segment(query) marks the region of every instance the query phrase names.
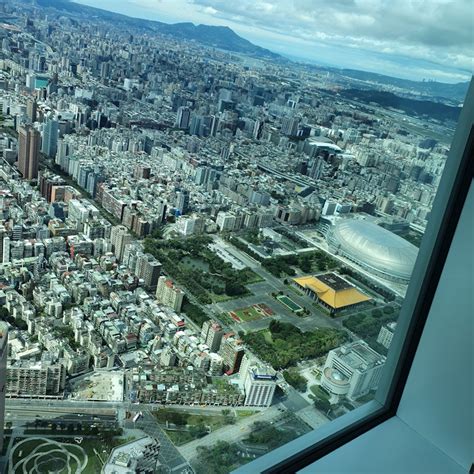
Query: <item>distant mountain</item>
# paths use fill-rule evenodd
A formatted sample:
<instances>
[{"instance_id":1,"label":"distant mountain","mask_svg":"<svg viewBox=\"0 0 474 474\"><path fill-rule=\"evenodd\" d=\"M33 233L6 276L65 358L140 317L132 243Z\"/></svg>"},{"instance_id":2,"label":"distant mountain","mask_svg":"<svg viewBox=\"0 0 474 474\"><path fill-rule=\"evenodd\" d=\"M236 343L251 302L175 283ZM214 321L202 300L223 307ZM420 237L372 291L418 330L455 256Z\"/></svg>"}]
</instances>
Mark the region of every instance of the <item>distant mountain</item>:
<instances>
[{"instance_id":1,"label":"distant mountain","mask_svg":"<svg viewBox=\"0 0 474 474\"><path fill-rule=\"evenodd\" d=\"M258 46L239 36L231 28L219 26L197 25L190 23L167 24L162 22L129 17L121 14L79 4L69 0L36 0L39 7L51 8L73 16L77 19L81 17L94 17L102 20L137 28L141 28L158 33L169 35L177 39L186 40L193 40L204 45L264 59L283 59L280 55Z\"/></svg>"},{"instance_id":2,"label":"distant mountain","mask_svg":"<svg viewBox=\"0 0 474 474\"><path fill-rule=\"evenodd\" d=\"M410 99L398 96L390 92L375 90L346 89L338 92L343 96L349 99L362 101L366 103L374 102L384 107L390 107L401 110L410 115L415 116L421 116L425 115L441 121L449 120L457 122L462 107L455 107L440 103L431 101Z\"/></svg>"},{"instance_id":3,"label":"distant mountain","mask_svg":"<svg viewBox=\"0 0 474 474\"><path fill-rule=\"evenodd\" d=\"M389 85L413 91L422 94L427 94L434 98L438 97L453 100L459 102L464 101L469 86L469 82L464 82L452 84L433 81L415 81L387 76L380 74L350 69L343 69L339 72L345 76L364 81L369 81L384 85Z\"/></svg>"}]
</instances>

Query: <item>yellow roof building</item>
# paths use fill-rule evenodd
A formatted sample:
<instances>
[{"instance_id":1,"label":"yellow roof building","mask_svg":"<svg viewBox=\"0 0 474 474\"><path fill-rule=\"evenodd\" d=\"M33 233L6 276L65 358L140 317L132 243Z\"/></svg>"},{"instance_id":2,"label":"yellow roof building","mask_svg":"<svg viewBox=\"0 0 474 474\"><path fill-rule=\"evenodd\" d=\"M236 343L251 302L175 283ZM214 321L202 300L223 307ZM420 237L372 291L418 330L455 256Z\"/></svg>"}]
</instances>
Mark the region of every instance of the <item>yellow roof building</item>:
<instances>
[{"instance_id":1,"label":"yellow roof building","mask_svg":"<svg viewBox=\"0 0 474 474\"><path fill-rule=\"evenodd\" d=\"M332 273L316 276L307 276L294 279L294 282L303 289L309 290L313 293L323 302L334 310L342 309L346 307L371 300L371 298L361 292L356 288L343 279Z\"/></svg>"}]
</instances>

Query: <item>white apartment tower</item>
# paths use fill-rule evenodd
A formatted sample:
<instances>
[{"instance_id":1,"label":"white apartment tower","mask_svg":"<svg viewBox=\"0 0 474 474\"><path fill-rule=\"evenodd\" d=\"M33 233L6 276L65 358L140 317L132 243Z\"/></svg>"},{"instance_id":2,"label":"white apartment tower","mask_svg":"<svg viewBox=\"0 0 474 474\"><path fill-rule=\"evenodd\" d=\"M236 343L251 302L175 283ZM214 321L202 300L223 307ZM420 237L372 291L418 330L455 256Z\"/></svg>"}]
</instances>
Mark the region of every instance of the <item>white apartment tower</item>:
<instances>
[{"instance_id":1,"label":"white apartment tower","mask_svg":"<svg viewBox=\"0 0 474 474\"><path fill-rule=\"evenodd\" d=\"M245 399L244 406L266 407L270 406L272 402L277 383L277 379L276 372L270 367L254 365L249 367L242 375L244 378Z\"/></svg>"},{"instance_id":2,"label":"white apartment tower","mask_svg":"<svg viewBox=\"0 0 474 474\"><path fill-rule=\"evenodd\" d=\"M158 279L158 283L156 293L156 298L158 302L173 309L175 311L180 313L184 296L184 292L180 289L174 285L172 280L163 276Z\"/></svg>"},{"instance_id":3,"label":"white apartment tower","mask_svg":"<svg viewBox=\"0 0 474 474\"><path fill-rule=\"evenodd\" d=\"M377 338L377 342L379 343L387 349L389 348L393 338L396 327L396 322L391 322L386 325L382 326L379 333Z\"/></svg>"}]
</instances>

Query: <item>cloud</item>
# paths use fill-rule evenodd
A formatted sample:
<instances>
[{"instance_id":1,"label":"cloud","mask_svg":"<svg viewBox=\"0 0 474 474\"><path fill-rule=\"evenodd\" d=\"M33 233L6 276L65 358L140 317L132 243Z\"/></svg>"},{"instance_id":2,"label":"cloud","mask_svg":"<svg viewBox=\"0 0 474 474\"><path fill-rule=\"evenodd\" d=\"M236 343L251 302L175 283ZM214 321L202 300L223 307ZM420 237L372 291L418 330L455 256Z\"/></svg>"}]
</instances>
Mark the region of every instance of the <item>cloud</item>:
<instances>
[{"instance_id":1,"label":"cloud","mask_svg":"<svg viewBox=\"0 0 474 474\"><path fill-rule=\"evenodd\" d=\"M431 78L451 76L451 80L467 79L473 70L474 32L474 0L237 0L108 0L75 0L80 2L128 14L170 22L187 21L198 23L229 26L242 36L256 43L281 53L309 58L347 67L362 67L364 53L367 58L367 64L381 64L382 60L404 65L406 78L410 73L409 69L413 67L413 75L417 75L423 71L432 74ZM329 47L338 52L331 62ZM439 74L434 74L438 64ZM319 56L326 51L326 56Z\"/></svg>"},{"instance_id":2,"label":"cloud","mask_svg":"<svg viewBox=\"0 0 474 474\"><path fill-rule=\"evenodd\" d=\"M474 5L473 0L273 0L270 5L267 0L241 0L237 2L230 2L226 0L189 0L196 5L211 7L215 10L214 16L229 20L237 18L253 26L314 42L325 41L333 44L379 52L384 51L388 54L400 54L416 59L424 59L448 66L472 71L473 63L472 52L474 48L473 26L474 22Z\"/></svg>"}]
</instances>

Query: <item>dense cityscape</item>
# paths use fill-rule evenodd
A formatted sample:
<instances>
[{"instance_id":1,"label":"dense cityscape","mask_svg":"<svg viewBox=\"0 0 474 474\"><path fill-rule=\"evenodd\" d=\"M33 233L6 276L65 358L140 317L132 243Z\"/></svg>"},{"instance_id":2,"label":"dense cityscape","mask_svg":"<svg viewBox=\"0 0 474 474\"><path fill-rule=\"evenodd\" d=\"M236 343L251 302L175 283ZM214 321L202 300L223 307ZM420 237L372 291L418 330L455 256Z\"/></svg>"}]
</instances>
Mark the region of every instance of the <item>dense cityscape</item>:
<instances>
[{"instance_id":1,"label":"dense cityscape","mask_svg":"<svg viewBox=\"0 0 474 474\"><path fill-rule=\"evenodd\" d=\"M435 96L410 86L362 80L340 71L270 56L230 51L153 30L119 16L94 14L87 7L71 10L54 8L54 2L0 2L0 211L0 336L2 400L0 406L2 472L109 473L162 472L187 473L228 472L370 401L378 385L445 162L462 99ZM400 107L388 105L374 92L403 98Z\"/></svg>"}]
</instances>

